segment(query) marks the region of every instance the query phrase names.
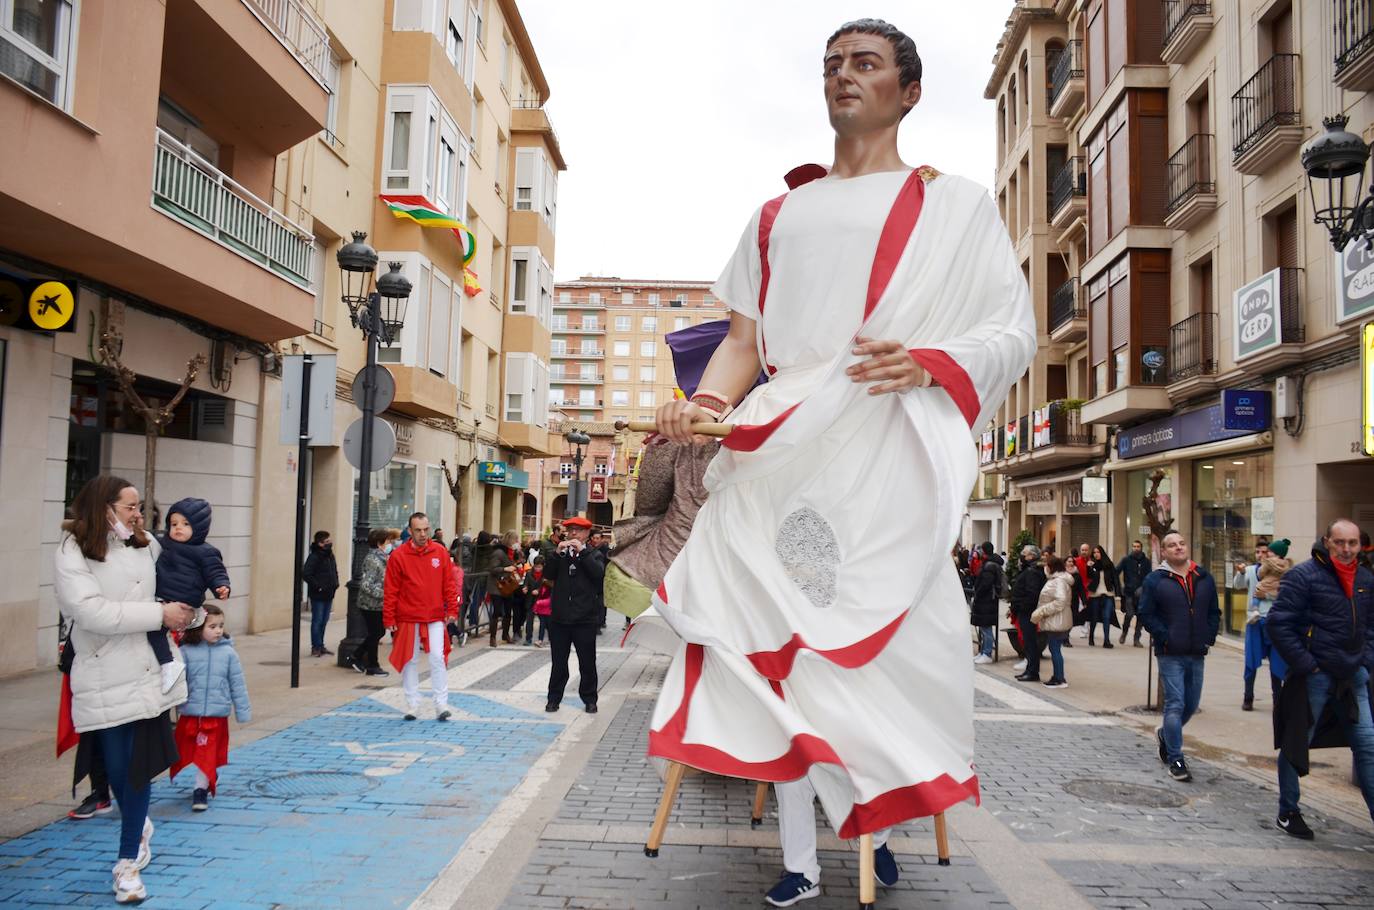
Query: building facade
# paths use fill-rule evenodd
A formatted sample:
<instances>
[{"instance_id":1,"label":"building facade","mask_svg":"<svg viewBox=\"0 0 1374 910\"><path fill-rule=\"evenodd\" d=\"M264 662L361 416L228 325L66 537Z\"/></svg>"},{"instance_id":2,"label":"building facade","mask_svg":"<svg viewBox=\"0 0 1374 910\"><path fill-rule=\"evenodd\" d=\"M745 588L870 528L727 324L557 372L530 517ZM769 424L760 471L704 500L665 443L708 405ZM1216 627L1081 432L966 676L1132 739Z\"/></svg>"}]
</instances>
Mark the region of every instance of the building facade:
<instances>
[{"instance_id":1,"label":"building facade","mask_svg":"<svg viewBox=\"0 0 1374 910\"><path fill-rule=\"evenodd\" d=\"M396 399L384 415L397 436L397 456L372 479L372 523L399 525L412 510L427 510L448 533L519 528L536 509L524 459L553 454L546 405L558 175L566 165L543 106L550 92L518 10L512 0L316 0L287 4L242 0L132 0L115 15L104 3L58 1L9 7L0 32L0 109L26 127L0 148L0 498L35 529L0 548L9 579L0 606L9 633L0 648L0 676L56 662L60 620L52 589L53 556L65 507L87 478L112 471L147 490L145 418L187 392L156 429L155 509L194 494L215 508L211 540L222 550L234 584L227 610L231 631L278 629L291 621L296 472L306 470L309 522L300 532L332 531L341 568L348 567L356 475L339 447L354 416L350 384L366 353L342 301L335 254L353 231L365 231L385 263L398 261L413 286L402 336L379 356L396 381ZM337 418L330 439L317 439L304 466L281 437L282 359L305 352L337 357ZM414 197L469 224L478 240L469 282L455 235L394 218L383 197ZM45 311L37 322L25 315L31 301ZM129 370L129 390L116 379L117 365Z\"/></svg>"},{"instance_id":2,"label":"building facade","mask_svg":"<svg viewBox=\"0 0 1374 910\"><path fill-rule=\"evenodd\" d=\"M1098 538L1116 554L1165 525L1184 532L1198 561L1227 582L1261 535L1290 537L1300 557L1334 517L1350 515L1367 530L1374 526L1374 464L1362 456L1357 328L1374 314L1374 302L1360 295L1360 256L1339 257L1314 219L1299 148L1323 130L1322 118L1344 113L1355 131L1371 139L1374 29L1364 5L1355 2L1123 3L1018 3L998 57L1018 40L1017 62L1044 48L1046 66L1029 65L1031 105L1046 99L1048 121L1062 125L1066 159L1082 159L1064 188L1034 180L1028 196L1048 198L1074 288L1055 309L1055 295L1036 298L1050 309L1049 336L1083 333L1067 358L1070 393L1081 396L1080 425L1109 432L1106 461L1088 471L1106 478L1087 486L1107 493ZM1244 604L1229 591L1225 628L1241 632ZM999 113L1017 104L1009 82L993 80ZM1080 234L1069 234L1082 209ZM1029 43L1016 35L1044 36Z\"/></svg>"}]
</instances>

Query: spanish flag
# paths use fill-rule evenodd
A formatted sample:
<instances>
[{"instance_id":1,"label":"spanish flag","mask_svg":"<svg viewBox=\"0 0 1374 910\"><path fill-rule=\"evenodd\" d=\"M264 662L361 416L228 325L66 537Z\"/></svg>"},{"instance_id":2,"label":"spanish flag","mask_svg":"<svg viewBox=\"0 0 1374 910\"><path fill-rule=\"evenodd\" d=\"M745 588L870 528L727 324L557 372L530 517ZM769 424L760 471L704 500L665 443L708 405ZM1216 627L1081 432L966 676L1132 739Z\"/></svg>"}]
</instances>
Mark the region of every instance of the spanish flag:
<instances>
[{"instance_id":1,"label":"spanish flag","mask_svg":"<svg viewBox=\"0 0 1374 910\"><path fill-rule=\"evenodd\" d=\"M481 293L483 289L480 285L476 273L468 268L464 268L464 291L467 297L474 297Z\"/></svg>"},{"instance_id":2,"label":"spanish flag","mask_svg":"<svg viewBox=\"0 0 1374 910\"><path fill-rule=\"evenodd\" d=\"M421 195L383 195L379 197L395 217L413 221L422 227L451 229L458 238L463 251L463 262L465 266L471 262L476 252L476 240L474 232L458 219L441 211Z\"/></svg>"}]
</instances>

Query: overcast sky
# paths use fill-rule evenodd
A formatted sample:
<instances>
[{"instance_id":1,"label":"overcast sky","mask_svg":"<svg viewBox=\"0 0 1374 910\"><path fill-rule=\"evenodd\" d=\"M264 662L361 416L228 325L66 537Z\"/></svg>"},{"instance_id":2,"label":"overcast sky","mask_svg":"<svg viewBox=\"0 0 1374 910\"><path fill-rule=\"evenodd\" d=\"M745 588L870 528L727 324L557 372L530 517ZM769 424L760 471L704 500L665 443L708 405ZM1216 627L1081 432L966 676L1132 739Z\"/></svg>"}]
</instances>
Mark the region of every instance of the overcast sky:
<instances>
[{"instance_id":1,"label":"overcast sky","mask_svg":"<svg viewBox=\"0 0 1374 910\"><path fill-rule=\"evenodd\" d=\"M995 163L994 107L981 96L991 73L991 58L1013 3L1008 0L963 0L919 3L884 0L696 0L690 3L655 0L595 0L589 4L558 0L521 0L520 7L551 89L547 108L570 169L561 176L555 272L560 282L591 274L650 279L716 279L754 208L786 189L781 176L801 162L831 163L834 147L822 96L821 63L826 38L843 22L868 16L885 19L913 36L924 64L923 100L902 125L899 150L909 166L925 164L991 185Z\"/></svg>"}]
</instances>

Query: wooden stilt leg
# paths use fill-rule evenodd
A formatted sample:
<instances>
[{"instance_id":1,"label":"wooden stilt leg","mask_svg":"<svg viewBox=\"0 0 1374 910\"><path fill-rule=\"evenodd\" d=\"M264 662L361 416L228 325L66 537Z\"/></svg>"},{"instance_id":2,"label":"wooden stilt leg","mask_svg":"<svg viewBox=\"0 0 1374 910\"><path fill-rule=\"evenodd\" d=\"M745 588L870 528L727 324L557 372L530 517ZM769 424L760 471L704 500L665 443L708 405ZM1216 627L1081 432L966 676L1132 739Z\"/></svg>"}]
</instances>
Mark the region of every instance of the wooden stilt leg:
<instances>
[{"instance_id":1,"label":"wooden stilt leg","mask_svg":"<svg viewBox=\"0 0 1374 910\"><path fill-rule=\"evenodd\" d=\"M645 848L645 856L650 857L657 857L659 852L676 796L686 770L683 764L676 762L668 762L667 772L663 794Z\"/></svg>"},{"instance_id":2,"label":"wooden stilt leg","mask_svg":"<svg viewBox=\"0 0 1374 910\"><path fill-rule=\"evenodd\" d=\"M768 782L762 781L757 783L751 818L751 828L761 827L769 786Z\"/></svg>"},{"instance_id":3,"label":"wooden stilt leg","mask_svg":"<svg viewBox=\"0 0 1374 910\"><path fill-rule=\"evenodd\" d=\"M945 815L942 811L934 816L934 826L937 850L938 866L950 866L950 856Z\"/></svg>"},{"instance_id":4,"label":"wooden stilt leg","mask_svg":"<svg viewBox=\"0 0 1374 910\"><path fill-rule=\"evenodd\" d=\"M872 910L875 904L876 896L874 847L872 834L862 834L859 839L859 902L860 910Z\"/></svg>"}]
</instances>

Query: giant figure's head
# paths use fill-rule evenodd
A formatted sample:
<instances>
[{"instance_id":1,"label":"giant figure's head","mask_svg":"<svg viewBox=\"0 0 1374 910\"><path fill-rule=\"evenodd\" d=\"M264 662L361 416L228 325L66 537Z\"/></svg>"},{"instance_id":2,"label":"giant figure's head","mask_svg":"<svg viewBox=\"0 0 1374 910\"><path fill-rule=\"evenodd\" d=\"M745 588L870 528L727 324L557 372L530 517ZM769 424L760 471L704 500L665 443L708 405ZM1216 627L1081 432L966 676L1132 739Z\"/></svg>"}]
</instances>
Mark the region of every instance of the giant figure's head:
<instances>
[{"instance_id":1,"label":"giant figure's head","mask_svg":"<svg viewBox=\"0 0 1374 910\"><path fill-rule=\"evenodd\" d=\"M827 41L823 65L825 98L831 125L840 136L858 135L894 126L918 103L921 95L922 64L913 39L883 20L867 18L845 23Z\"/></svg>"}]
</instances>

